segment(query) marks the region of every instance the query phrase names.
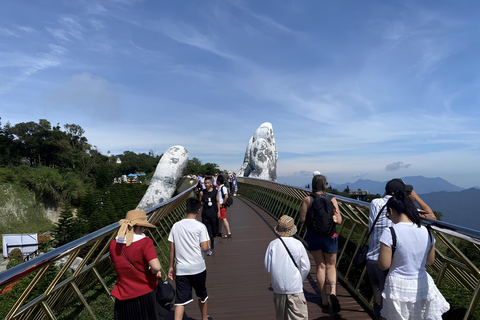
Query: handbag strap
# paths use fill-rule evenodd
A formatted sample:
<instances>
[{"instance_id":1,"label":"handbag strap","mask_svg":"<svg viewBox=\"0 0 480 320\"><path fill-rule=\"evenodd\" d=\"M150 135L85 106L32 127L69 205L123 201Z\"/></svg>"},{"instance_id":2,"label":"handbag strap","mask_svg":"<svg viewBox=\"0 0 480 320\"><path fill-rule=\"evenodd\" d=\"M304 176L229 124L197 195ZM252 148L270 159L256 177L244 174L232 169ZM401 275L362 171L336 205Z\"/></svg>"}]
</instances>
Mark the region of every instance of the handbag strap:
<instances>
[{"instance_id":1,"label":"handbag strap","mask_svg":"<svg viewBox=\"0 0 480 320\"><path fill-rule=\"evenodd\" d=\"M292 255L290 251L286 245L284 241L280 236L279 238L285 247L288 253L294 264L296 268L300 271L300 270Z\"/></svg>"},{"instance_id":2,"label":"handbag strap","mask_svg":"<svg viewBox=\"0 0 480 320\"><path fill-rule=\"evenodd\" d=\"M117 242L117 245L121 252L123 256L126 260L130 266L131 266L138 271L145 274L146 275L158 281L159 279L156 277L152 275L140 270L131 263L123 252L120 245Z\"/></svg>"},{"instance_id":3,"label":"handbag strap","mask_svg":"<svg viewBox=\"0 0 480 320\"><path fill-rule=\"evenodd\" d=\"M391 231L392 239L392 248L391 246L392 252L392 257L395 252L396 248L396 241L397 239L395 231L393 227L389 227L390 231Z\"/></svg>"},{"instance_id":4,"label":"handbag strap","mask_svg":"<svg viewBox=\"0 0 480 320\"><path fill-rule=\"evenodd\" d=\"M383 205L378 214L367 236L364 241L364 243L366 243L374 229L375 226L381 214L386 206L386 202L385 205Z\"/></svg>"}]
</instances>

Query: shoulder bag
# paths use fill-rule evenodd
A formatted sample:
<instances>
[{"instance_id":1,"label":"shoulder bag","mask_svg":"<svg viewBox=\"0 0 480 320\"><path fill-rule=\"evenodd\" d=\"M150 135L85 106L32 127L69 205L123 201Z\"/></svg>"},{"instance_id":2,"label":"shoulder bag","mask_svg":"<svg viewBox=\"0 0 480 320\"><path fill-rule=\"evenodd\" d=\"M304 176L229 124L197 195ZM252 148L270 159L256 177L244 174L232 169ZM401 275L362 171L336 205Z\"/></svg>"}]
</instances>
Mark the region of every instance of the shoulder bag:
<instances>
[{"instance_id":1,"label":"shoulder bag","mask_svg":"<svg viewBox=\"0 0 480 320\"><path fill-rule=\"evenodd\" d=\"M363 245L360 247L355 255L353 260L354 264L359 265L357 266L362 266L366 264L366 259L369 247L368 246L368 240L379 218L383 211L383 210L386 206L386 203L380 210L372 226L372 227L364 241Z\"/></svg>"}]
</instances>

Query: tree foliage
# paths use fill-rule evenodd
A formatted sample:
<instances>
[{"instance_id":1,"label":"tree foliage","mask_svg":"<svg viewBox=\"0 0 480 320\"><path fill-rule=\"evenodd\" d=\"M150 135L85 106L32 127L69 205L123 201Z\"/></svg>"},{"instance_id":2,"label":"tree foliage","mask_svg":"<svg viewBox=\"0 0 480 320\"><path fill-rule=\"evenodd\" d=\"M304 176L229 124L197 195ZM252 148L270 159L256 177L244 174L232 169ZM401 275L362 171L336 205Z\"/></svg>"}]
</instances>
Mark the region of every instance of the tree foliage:
<instances>
[{"instance_id":1,"label":"tree foliage","mask_svg":"<svg viewBox=\"0 0 480 320\"><path fill-rule=\"evenodd\" d=\"M220 171L219 166L215 163L208 163L202 164L202 163L198 158L194 157L193 158L189 160L185 171L185 174L199 174L212 175L215 173Z\"/></svg>"}]
</instances>

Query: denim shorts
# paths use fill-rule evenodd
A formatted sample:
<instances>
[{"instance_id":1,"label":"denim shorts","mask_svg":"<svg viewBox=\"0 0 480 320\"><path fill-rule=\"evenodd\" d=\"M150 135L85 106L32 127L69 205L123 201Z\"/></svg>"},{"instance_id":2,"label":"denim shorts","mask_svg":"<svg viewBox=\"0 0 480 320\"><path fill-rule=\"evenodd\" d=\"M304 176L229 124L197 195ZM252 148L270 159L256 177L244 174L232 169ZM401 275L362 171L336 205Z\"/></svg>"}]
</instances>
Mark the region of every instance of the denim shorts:
<instances>
[{"instance_id":1,"label":"denim shorts","mask_svg":"<svg viewBox=\"0 0 480 320\"><path fill-rule=\"evenodd\" d=\"M332 237L319 236L311 230L307 230L307 234L305 239L308 245L309 251L314 251L321 250L325 253L337 253L338 249L338 236Z\"/></svg>"}]
</instances>

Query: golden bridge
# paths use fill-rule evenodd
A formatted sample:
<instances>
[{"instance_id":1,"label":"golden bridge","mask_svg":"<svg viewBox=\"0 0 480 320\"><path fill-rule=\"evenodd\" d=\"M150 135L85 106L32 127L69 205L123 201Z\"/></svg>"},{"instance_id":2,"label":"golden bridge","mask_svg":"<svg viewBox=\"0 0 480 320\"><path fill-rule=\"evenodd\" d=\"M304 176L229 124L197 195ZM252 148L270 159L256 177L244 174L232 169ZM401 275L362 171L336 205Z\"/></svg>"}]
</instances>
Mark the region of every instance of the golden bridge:
<instances>
[{"instance_id":1,"label":"golden bridge","mask_svg":"<svg viewBox=\"0 0 480 320\"><path fill-rule=\"evenodd\" d=\"M207 257L207 286L209 293L209 314L215 319L275 319L269 273L264 272L263 261L267 245L275 236L272 229L280 215L287 214L295 218L299 228L296 237L303 241L306 234L306 227L298 222L302 199L310 193L306 190L259 179L238 178L238 186L240 195L229 209L229 219L233 238L218 239L212 256ZM8 302L5 298L7 294L0 295L0 317L7 319L113 319L113 299L109 294L116 280L116 275L109 258L108 246L118 231L118 222L104 228L0 273L0 292L10 290L9 294L16 294L14 302ZM371 319L372 293L365 267L359 267L352 263L352 258L362 244L368 232L369 203L336 196L344 219L337 229L339 236L339 249L337 257L337 266L340 283L337 292L343 310L338 314L322 313L313 260L310 274L304 284L310 319ZM451 305L451 310L445 316L449 319L480 319L480 309L477 305L480 291L480 270L458 247L459 242L473 254L479 255L480 232L439 221L424 219L423 223L431 227L437 240L435 264L426 267L438 286ZM168 267L169 244L167 239L171 226L185 216L185 199L192 195L193 187L185 180L179 195L147 211L150 222L157 225L158 229L145 231L153 239L165 274ZM186 319L200 319L200 314L195 306L186 307ZM66 262L59 268L55 266L61 258ZM72 272L72 265L81 258L81 262Z\"/></svg>"}]
</instances>

